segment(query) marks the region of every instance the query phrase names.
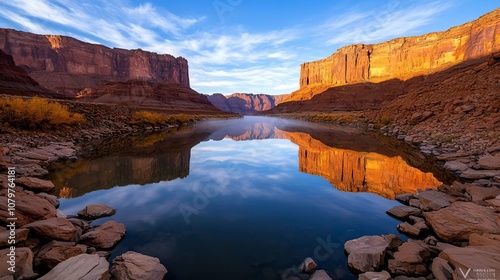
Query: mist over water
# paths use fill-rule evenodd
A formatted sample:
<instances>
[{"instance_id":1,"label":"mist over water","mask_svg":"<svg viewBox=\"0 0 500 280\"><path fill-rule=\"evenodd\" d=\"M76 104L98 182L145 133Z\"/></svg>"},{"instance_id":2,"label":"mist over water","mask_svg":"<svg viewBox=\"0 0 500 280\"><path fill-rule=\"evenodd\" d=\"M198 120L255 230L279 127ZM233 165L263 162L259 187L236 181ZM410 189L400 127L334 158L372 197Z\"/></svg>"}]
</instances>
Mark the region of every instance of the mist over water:
<instances>
[{"instance_id":1,"label":"mist over water","mask_svg":"<svg viewBox=\"0 0 500 280\"><path fill-rule=\"evenodd\" d=\"M97 220L94 224L100 224L108 220L114 220L126 224L127 234L112 252L111 260L118 255L131 250L160 258L169 271L168 279L281 279L292 271L307 257L314 257L320 266L336 279L358 279L348 271L343 245L348 240L362 236L395 233L398 222L384 212L398 203L392 200L398 193L413 192L422 185L438 187L440 174L412 153L391 147L371 135L348 129L268 117L246 117L241 119L205 121L171 135L151 135L130 139L128 146L104 157L60 165L51 176L61 195L61 210L66 214L73 214L91 203L103 203L118 209L115 216Z\"/></svg>"}]
</instances>

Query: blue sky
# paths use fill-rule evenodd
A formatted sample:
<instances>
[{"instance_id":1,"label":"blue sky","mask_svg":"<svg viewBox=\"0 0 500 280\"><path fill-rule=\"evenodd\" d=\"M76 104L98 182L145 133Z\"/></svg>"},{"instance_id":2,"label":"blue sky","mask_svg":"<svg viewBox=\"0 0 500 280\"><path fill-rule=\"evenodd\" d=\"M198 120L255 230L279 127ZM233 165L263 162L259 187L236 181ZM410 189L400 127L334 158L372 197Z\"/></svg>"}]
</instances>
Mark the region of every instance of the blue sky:
<instances>
[{"instance_id":1,"label":"blue sky","mask_svg":"<svg viewBox=\"0 0 500 280\"><path fill-rule=\"evenodd\" d=\"M289 93L297 89L301 63L326 57L344 45L355 43L376 43L396 37L416 35L443 30L477 18L481 15L500 7L500 0L477 1L473 0L396 0L384 1L362 0L326 0L308 1L300 0L278 1L244 0L187 0L183 1L163 0L156 1L102 0L0 0L0 26L41 34L59 34L71 36L84 41L128 49L139 48L160 53L166 53L187 58L189 62L191 85L196 91L209 94L217 92L228 94L236 92L263 93L272 94Z\"/></svg>"}]
</instances>

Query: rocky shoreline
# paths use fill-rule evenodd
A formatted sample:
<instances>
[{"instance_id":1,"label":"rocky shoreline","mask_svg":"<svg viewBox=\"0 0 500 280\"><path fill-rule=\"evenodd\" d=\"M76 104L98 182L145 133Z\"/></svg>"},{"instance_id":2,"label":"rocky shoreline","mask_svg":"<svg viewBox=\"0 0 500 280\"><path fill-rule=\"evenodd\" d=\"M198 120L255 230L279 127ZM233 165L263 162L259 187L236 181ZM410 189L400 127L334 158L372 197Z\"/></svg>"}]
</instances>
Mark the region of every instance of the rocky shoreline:
<instances>
[{"instance_id":1,"label":"rocky shoreline","mask_svg":"<svg viewBox=\"0 0 500 280\"><path fill-rule=\"evenodd\" d=\"M110 251L125 235L125 225L112 221L108 221L98 226L92 226L92 222L96 219L114 214L116 210L108 206L92 204L79 211L77 216L67 216L58 209L59 203L58 198L51 194L55 188L53 182L39 178L48 174L48 168L53 162L75 158L78 150L72 142L57 142L50 145L30 148L22 145L12 145L8 147L0 147L0 165L3 171L0 177L0 182L3 187L0 193L0 220L9 227L0 227L0 261L5 264L13 260L14 269L0 271L0 279L105 279L162 279L168 271L156 258L133 252L127 252L113 259L110 271L107 259L110 255ZM7 208L12 199L14 204L13 210ZM12 210L15 220L8 219ZM12 251L16 258L9 256Z\"/></svg>"},{"instance_id":2,"label":"rocky shoreline","mask_svg":"<svg viewBox=\"0 0 500 280\"><path fill-rule=\"evenodd\" d=\"M54 188L52 182L41 179L48 174L48 169L53 162L64 160L72 160L83 155L91 143L107 137L115 137L170 127L146 128L132 127L125 122L115 123L108 121L99 126L78 128L86 137L77 137L77 133L66 130L52 133L16 130L10 128L0 139L0 180L3 187L8 185L8 168L16 166L16 231L16 264L19 268L15 274L0 275L0 279L35 279L45 274L41 279L72 279L68 272L83 273L93 279L143 279L141 275L154 275L155 279L162 279L168 270L157 259L132 252L128 252L114 259L109 271L109 252L125 234L125 226L112 220L96 227L91 226L94 219L114 214L114 209L101 205L90 205L73 217L67 217L57 209L59 203L57 197L51 194ZM461 182L457 181L450 185L442 185L436 190L426 190L425 186L416 194L399 195L396 199L404 204L388 211L390 215L402 220L397 229L411 238L404 243L398 236L364 236L345 243L349 267L360 274L359 279L461 279L459 273L468 269L492 269L500 266L500 182L499 168L500 148L491 147L482 152L466 152L444 145L430 145L422 140L420 147L421 152L445 161L444 168L456 171ZM1 257L7 257L11 244L7 243L12 230L0 226L0 241ZM8 187L1 189L0 219L8 225ZM317 270L316 266L302 272L301 276L311 279L330 279L324 270ZM399 130L388 127L381 127L381 132L407 142L409 140L397 135ZM307 259L302 266L312 266ZM364 122L355 125L367 127ZM457 166L462 168L455 170L451 168ZM132 264L133 268L123 267Z\"/></svg>"}]
</instances>

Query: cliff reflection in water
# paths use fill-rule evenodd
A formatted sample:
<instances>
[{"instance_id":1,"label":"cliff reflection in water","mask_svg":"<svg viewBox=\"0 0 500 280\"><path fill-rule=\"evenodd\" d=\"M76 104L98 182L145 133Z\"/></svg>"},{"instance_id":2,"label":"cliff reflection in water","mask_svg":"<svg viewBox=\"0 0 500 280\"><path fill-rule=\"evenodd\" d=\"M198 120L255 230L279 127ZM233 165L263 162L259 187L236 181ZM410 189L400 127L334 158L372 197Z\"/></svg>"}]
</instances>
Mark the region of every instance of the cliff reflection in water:
<instances>
[{"instance_id":1,"label":"cliff reflection in water","mask_svg":"<svg viewBox=\"0 0 500 280\"><path fill-rule=\"evenodd\" d=\"M299 147L298 158L298 168L302 172L320 176L326 179L339 190L351 192L368 192L392 199L400 193L414 192L418 189L437 188L441 183L434 175L443 179L445 175L412 149L406 150L400 147L394 147L374 138L374 134L364 134L351 129L335 128L303 122L261 117L247 117L242 119L203 122L177 133L160 138L148 144L147 139L122 148L120 152L104 157L91 160L83 160L57 167L58 171L50 176L63 197L77 197L94 190L134 184L142 185L181 178L189 175L191 148L203 141L230 138L236 141L267 139L288 139Z\"/></svg>"}]
</instances>

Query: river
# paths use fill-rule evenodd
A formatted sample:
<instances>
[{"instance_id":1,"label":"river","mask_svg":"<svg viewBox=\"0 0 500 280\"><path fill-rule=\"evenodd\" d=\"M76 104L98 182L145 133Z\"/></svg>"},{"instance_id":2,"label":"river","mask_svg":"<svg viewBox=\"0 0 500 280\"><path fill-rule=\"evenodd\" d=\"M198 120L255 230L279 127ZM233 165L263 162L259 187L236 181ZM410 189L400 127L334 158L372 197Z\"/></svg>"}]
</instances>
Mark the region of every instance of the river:
<instances>
[{"instance_id":1,"label":"river","mask_svg":"<svg viewBox=\"0 0 500 280\"><path fill-rule=\"evenodd\" d=\"M118 209L116 215L94 221L93 226L111 219L125 224L127 231L123 240L113 249L111 258L131 250L159 258L169 271L167 279L286 279L306 257L311 257L335 279L358 279L348 269L343 244L348 240L365 235L398 234L396 226L399 222L385 214L386 210L398 204L393 198L398 194L439 186L442 175L428 160L400 142L353 129L268 117L247 117L239 119L204 121L172 133L159 133L131 138L102 156L58 164L50 179L56 184L61 204L60 208L66 215L73 215L90 203L102 203Z\"/></svg>"}]
</instances>

